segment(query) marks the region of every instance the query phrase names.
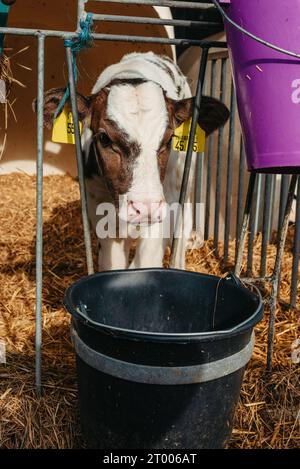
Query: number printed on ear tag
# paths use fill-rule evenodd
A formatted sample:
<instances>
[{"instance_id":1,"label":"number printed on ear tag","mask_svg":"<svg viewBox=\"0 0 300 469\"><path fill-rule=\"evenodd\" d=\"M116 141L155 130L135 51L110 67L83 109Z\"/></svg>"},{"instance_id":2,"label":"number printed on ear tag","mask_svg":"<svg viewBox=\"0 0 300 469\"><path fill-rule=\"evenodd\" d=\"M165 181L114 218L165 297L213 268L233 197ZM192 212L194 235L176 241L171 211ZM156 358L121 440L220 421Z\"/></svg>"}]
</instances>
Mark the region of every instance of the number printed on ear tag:
<instances>
[{"instance_id":1,"label":"number printed on ear tag","mask_svg":"<svg viewBox=\"0 0 300 469\"><path fill-rule=\"evenodd\" d=\"M74 124L73 119L72 113L68 110L64 108L60 114L54 121L52 135L52 141L58 143L75 144ZM79 122L80 134L82 131L82 124L83 123Z\"/></svg>"},{"instance_id":2,"label":"number printed on ear tag","mask_svg":"<svg viewBox=\"0 0 300 469\"><path fill-rule=\"evenodd\" d=\"M173 149L176 151L187 151L189 136L191 125L191 117L190 119L182 123L179 127L175 129L174 133L173 142ZM204 152L205 148L205 131L197 124L195 137L193 147L193 151L199 153Z\"/></svg>"}]
</instances>

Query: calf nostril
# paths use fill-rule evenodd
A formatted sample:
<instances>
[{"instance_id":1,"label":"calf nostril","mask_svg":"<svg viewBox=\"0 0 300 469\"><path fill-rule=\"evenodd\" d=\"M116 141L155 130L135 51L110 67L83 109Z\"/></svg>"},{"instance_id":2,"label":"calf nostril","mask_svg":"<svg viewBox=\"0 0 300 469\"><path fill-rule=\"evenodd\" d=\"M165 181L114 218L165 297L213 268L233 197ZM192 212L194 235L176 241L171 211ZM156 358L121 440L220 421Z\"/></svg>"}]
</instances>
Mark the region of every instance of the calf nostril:
<instances>
[{"instance_id":1,"label":"calf nostril","mask_svg":"<svg viewBox=\"0 0 300 469\"><path fill-rule=\"evenodd\" d=\"M129 215L131 220L144 220L150 223L159 222L159 223L163 220L164 216L164 211L165 199L159 199L153 200L149 199L143 200L128 200Z\"/></svg>"},{"instance_id":2,"label":"calf nostril","mask_svg":"<svg viewBox=\"0 0 300 469\"><path fill-rule=\"evenodd\" d=\"M140 204L132 200L129 201L129 206L131 207L134 212L135 217L136 216L140 216L141 214L141 209Z\"/></svg>"}]
</instances>

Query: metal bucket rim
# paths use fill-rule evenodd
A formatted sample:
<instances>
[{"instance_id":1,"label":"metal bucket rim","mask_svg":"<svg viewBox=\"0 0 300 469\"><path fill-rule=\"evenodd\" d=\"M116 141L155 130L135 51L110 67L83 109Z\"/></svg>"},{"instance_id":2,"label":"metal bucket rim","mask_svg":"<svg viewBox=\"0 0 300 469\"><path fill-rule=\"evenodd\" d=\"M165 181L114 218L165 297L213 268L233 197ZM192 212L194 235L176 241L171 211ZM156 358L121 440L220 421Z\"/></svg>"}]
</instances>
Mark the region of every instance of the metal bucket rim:
<instances>
[{"instance_id":1,"label":"metal bucket rim","mask_svg":"<svg viewBox=\"0 0 300 469\"><path fill-rule=\"evenodd\" d=\"M208 361L202 364L177 366L147 365L140 363L135 363L112 357L95 350L82 340L71 324L71 337L77 356L89 366L100 372L122 379L147 384L172 385L179 385L201 383L223 378L245 367L250 360L253 352L255 340L254 330L245 346L241 346L240 350L232 354L213 361Z\"/></svg>"}]
</instances>

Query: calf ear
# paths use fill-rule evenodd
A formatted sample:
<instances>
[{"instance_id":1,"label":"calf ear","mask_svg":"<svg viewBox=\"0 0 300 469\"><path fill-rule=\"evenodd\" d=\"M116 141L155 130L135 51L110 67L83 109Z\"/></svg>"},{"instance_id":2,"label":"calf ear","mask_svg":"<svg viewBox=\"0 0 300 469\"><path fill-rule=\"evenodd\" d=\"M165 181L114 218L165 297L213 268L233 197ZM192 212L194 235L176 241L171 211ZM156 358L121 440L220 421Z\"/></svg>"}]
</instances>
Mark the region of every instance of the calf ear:
<instances>
[{"instance_id":1,"label":"calf ear","mask_svg":"<svg viewBox=\"0 0 300 469\"><path fill-rule=\"evenodd\" d=\"M202 96L201 101L199 116L198 122L200 126L206 133L208 135L218 128L223 126L228 119L230 114L228 108L220 101L212 97ZM191 117L193 110L195 98L189 98L178 101L174 101L174 115L177 125L179 125L183 122Z\"/></svg>"},{"instance_id":2,"label":"calf ear","mask_svg":"<svg viewBox=\"0 0 300 469\"><path fill-rule=\"evenodd\" d=\"M65 92L65 88L55 88L47 91L44 95L44 125L48 128L52 129L54 115L61 100ZM90 98L87 98L77 92L77 104L79 119L83 120L89 115L90 109ZM36 98L33 102L33 109L36 113L37 105L37 101Z\"/></svg>"}]
</instances>

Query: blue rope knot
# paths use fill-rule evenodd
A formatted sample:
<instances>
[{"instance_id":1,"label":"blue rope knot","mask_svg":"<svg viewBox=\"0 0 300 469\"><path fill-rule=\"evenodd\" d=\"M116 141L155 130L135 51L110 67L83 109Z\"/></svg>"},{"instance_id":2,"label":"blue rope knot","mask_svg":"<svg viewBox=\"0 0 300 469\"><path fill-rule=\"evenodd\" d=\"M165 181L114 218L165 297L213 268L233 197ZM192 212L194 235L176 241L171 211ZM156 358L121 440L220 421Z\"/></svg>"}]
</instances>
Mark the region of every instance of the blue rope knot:
<instances>
[{"instance_id":1,"label":"blue rope knot","mask_svg":"<svg viewBox=\"0 0 300 469\"><path fill-rule=\"evenodd\" d=\"M73 70L75 81L77 83L77 75L76 56L82 49L92 47L93 43L92 33L93 17L92 13L87 13L85 19L80 19L80 26L81 30L75 40L71 39L64 39L64 46L71 49L73 58ZM61 113L66 103L70 96L69 84L54 114L54 120Z\"/></svg>"},{"instance_id":2,"label":"blue rope knot","mask_svg":"<svg viewBox=\"0 0 300 469\"><path fill-rule=\"evenodd\" d=\"M92 31L91 31L93 23L93 17L92 13L87 13L86 18L80 20L80 26L81 30L78 35L78 36L75 40L71 39L65 39L64 43L65 47L70 47L74 55L81 51L83 48L87 48L93 45Z\"/></svg>"}]
</instances>

